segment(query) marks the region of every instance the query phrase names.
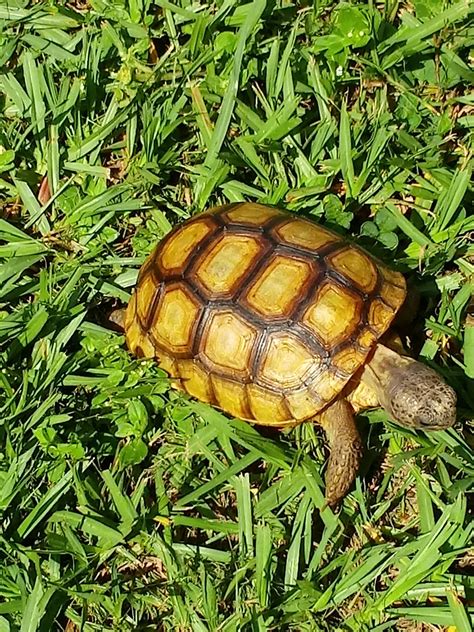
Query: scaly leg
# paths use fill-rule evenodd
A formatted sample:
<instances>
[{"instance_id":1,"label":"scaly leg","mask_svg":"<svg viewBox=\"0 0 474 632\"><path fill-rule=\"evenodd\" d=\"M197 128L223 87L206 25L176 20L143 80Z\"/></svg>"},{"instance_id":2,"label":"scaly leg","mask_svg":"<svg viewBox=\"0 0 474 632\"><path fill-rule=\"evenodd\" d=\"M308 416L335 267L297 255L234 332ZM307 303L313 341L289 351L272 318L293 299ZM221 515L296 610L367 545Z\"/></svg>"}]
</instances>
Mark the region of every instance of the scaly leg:
<instances>
[{"instance_id":1,"label":"scaly leg","mask_svg":"<svg viewBox=\"0 0 474 632\"><path fill-rule=\"evenodd\" d=\"M339 400L334 403L321 414L319 421L325 432L329 443L330 455L326 475L326 491L325 495L327 504L334 507L345 495L351 486L358 471L363 449L362 443L356 427L352 410L349 404L344 400Z\"/></svg>"}]
</instances>

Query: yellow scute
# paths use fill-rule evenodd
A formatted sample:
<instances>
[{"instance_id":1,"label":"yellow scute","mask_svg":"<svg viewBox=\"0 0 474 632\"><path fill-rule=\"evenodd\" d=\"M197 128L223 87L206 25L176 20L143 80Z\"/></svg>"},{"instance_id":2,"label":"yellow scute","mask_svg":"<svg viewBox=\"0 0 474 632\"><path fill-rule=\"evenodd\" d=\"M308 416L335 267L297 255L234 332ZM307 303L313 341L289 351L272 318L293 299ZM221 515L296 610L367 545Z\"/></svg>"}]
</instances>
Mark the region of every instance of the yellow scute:
<instances>
[{"instance_id":1,"label":"yellow scute","mask_svg":"<svg viewBox=\"0 0 474 632\"><path fill-rule=\"evenodd\" d=\"M307 388L304 388L290 393L286 395L287 404L294 419L301 420L309 419L318 413L323 406L325 402L317 395L313 393Z\"/></svg>"},{"instance_id":2,"label":"yellow scute","mask_svg":"<svg viewBox=\"0 0 474 632\"><path fill-rule=\"evenodd\" d=\"M151 327L151 331L152 335L157 342L172 353L178 353L189 350L192 344L192 333L200 310L200 306L195 301L187 292L184 287L177 286L170 286L165 292L157 309L155 318Z\"/></svg>"},{"instance_id":3,"label":"yellow scute","mask_svg":"<svg viewBox=\"0 0 474 632\"><path fill-rule=\"evenodd\" d=\"M365 292L370 292L374 289L377 282L377 272L374 264L370 258L364 253L353 246L349 246L328 257L332 265L336 270L358 286Z\"/></svg>"},{"instance_id":4,"label":"yellow scute","mask_svg":"<svg viewBox=\"0 0 474 632\"><path fill-rule=\"evenodd\" d=\"M299 339L289 334L281 333L271 335L267 350L262 362L261 371L261 377L274 386L279 386L283 388L294 388L301 384L306 379L317 371L320 363L319 358L315 357L304 345Z\"/></svg>"},{"instance_id":5,"label":"yellow scute","mask_svg":"<svg viewBox=\"0 0 474 632\"><path fill-rule=\"evenodd\" d=\"M282 316L290 313L291 309L298 301L304 287L311 275L312 270L310 264L302 260L289 258L278 254L264 269L248 290L245 299L252 309L264 316Z\"/></svg>"},{"instance_id":6,"label":"yellow scute","mask_svg":"<svg viewBox=\"0 0 474 632\"><path fill-rule=\"evenodd\" d=\"M205 217L201 219L184 225L177 231L164 241L158 256L158 260L161 268L166 272L181 268L194 250L199 244L209 233L211 229Z\"/></svg>"},{"instance_id":7,"label":"yellow scute","mask_svg":"<svg viewBox=\"0 0 474 632\"><path fill-rule=\"evenodd\" d=\"M204 254L202 261L198 262L196 269L196 275L198 279L210 293L229 293L235 288L254 262L255 258L260 253L261 247L256 238L249 236L228 234L218 241L209 251Z\"/></svg>"},{"instance_id":8,"label":"yellow scute","mask_svg":"<svg viewBox=\"0 0 474 632\"><path fill-rule=\"evenodd\" d=\"M229 220L233 222L244 224L260 226L265 224L270 219L281 214L281 211L264 205L252 203L253 204L243 204L234 209L230 210L226 214Z\"/></svg>"},{"instance_id":9,"label":"yellow scute","mask_svg":"<svg viewBox=\"0 0 474 632\"><path fill-rule=\"evenodd\" d=\"M277 426L292 419L284 404L283 396L270 392L265 389L260 387L255 384L250 384L248 387L250 406L254 420L263 425L273 425Z\"/></svg>"},{"instance_id":10,"label":"yellow scute","mask_svg":"<svg viewBox=\"0 0 474 632\"><path fill-rule=\"evenodd\" d=\"M310 221L295 218L291 218L284 224L276 229L275 232L280 239L290 245L298 246L312 250L317 250L322 247L334 242L340 238Z\"/></svg>"},{"instance_id":11,"label":"yellow scute","mask_svg":"<svg viewBox=\"0 0 474 632\"><path fill-rule=\"evenodd\" d=\"M250 367L250 358L257 334L253 326L248 323L231 311L220 311L211 316L203 336L204 343L203 348L203 353L206 359L227 373L247 374Z\"/></svg>"},{"instance_id":12,"label":"yellow scute","mask_svg":"<svg viewBox=\"0 0 474 632\"><path fill-rule=\"evenodd\" d=\"M374 299L370 305L368 319L370 325L381 334L387 330L395 314L395 312L382 301L379 299Z\"/></svg>"},{"instance_id":13,"label":"yellow scute","mask_svg":"<svg viewBox=\"0 0 474 632\"><path fill-rule=\"evenodd\" d=\"M204 402L212 402L212 391L210 387L209 377L206 371L198 361L190 360L179 360L178 364L182 387L191 395Z\"/></svg>"},{"instance_id":14,"label":"yellow scute","mask_svg":"<svg viewBox=\"0 0 474 632\"><path fill-rule=\"evenodd\" d=\"M363 300L341 287L327 284L321 287L313 302L304 313L302 322L318 336L324 344L330 346L343 340L355 330L358 324Z\"/></svg>"},{"instance_id":15,"label":"yellow scute","mask_svg":"<svg viewBox=\"0 0 474 632\"><path fill-rule=\"evenodd\" d=\"M136 291L137 311L139 316L142 320L143 323L148 319L150 308L158 288L151 273L147 273L141 281Z\"/></svg>"},{"instance_id":16,"label":"yellow scute","mask_svg":"<svg viewBox=\"0 0 474 632\"><path fill-rule=\"evenodd\" d=\"M212 384L217 404L221 409L236 417L243 419L249 419L251 416L248 406L246 391L246 386L240 382L224 378L216 375L212 375Z\"/></svg>"}]
</instances>

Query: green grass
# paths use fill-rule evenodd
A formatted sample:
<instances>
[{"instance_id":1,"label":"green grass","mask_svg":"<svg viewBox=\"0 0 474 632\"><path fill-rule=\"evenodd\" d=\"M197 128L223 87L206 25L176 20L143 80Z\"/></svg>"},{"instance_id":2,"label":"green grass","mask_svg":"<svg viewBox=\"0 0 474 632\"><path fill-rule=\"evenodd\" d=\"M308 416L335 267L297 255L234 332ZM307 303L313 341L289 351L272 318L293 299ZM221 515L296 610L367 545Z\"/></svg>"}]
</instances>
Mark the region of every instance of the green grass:
<instances>
[{"instance_id":1,"label":"green grass","mask_svg":"<svg viewBox=\"0 0 474 632\"><path fill-rule=\"evenodd\" d=\"M472 7L467 1L421 0L339 4L326 0L296 5L280 1L193 3L187 0L57 0L1 0L0 5L0 281L0 632L137 630L206 631L293 631L471 630L474 622L472 528L467 499L474 477L469 425L474 407L473 273L474 261L471 168L473 124ZM420 297L418 316L408 329L411 350L440 371L460 396L457 428L432 434L412 433L391 425L379 410L358 417L368 449L357 483L337 514L323 506L326 451L319 429L308 425L280 434L249 426L171 391L165 374L152 363L130 358L121 336L109 330L105 315L128 300L140 265L156 241L175 224L210 205L244 199L282 205L360 239L367 248L404 272Z\"/></svg>"}]
</instances>

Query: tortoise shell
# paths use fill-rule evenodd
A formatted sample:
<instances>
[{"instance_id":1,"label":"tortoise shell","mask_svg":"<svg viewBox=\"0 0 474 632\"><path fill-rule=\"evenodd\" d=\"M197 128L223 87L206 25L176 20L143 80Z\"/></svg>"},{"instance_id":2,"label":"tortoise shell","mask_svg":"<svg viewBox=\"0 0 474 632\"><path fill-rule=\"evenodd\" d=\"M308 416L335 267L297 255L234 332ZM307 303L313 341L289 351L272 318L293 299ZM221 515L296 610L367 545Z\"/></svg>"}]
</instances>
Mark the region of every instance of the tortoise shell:
<instances>
[{"instance_id":1,"label":"tortoise shell","mask_svg":"<svg viewBox=\"0 0 474 632\"><path fill-rule=\"evenodd\" d=\"M140 272L137 287L126 310L125 327L127 344L132 352L141 357L155 357L179 387L200 400L218 407L230 414L255 423L280 426L300 422L315 416L337 396L364 362L376 341L388 328L405 297L405 282L402 275L389 269L356 246L311 221L299 218L283 210L252 203L238 203L215 208L183 223L167 235L148 257Z\"/></svg>"}]
</instances>

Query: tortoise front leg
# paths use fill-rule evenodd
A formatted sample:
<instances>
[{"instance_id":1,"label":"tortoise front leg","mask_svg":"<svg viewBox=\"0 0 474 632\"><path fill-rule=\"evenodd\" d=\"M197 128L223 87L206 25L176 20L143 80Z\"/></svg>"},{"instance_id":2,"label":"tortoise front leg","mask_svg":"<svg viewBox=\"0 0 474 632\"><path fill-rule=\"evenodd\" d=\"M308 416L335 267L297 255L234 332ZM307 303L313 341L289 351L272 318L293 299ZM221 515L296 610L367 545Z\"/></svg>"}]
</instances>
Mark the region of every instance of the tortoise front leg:
<instances>
[{"instance_id":1,"label":"tortoise front leg","mask_svg":"<svg viewBox=\"0 0 474 632\"><path fill-rule=\"evenodd\" d=\"M328 505L333 506L340 502L352 485L358 470L363 451L362 443L356 427L352 410L349 404L344 400L339 400L334 403L321 414L319 421L325 432L329 443L330 455L326 475L326 488L325 497Z\"/></svg>"}]
</instances>

